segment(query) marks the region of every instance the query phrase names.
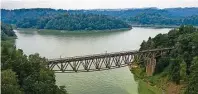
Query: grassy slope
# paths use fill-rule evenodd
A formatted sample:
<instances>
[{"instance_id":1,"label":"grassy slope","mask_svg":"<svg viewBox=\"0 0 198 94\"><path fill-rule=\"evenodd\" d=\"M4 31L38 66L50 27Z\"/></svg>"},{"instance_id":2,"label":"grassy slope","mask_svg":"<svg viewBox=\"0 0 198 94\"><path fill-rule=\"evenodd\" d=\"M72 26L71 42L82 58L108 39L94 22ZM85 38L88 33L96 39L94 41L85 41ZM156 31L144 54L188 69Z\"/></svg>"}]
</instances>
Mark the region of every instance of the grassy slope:
<instances>
[{"instance_id":1,"label":"grassy slope","mask_svg":"<svg viewBox=\"0 0 198 94\"><path fill-rule=\"evenodd\" d=\"M139 94L162 94L162 90L156 87L150 85L142 80L140 80L137 82L139 83L138 86L139 84L138 89Z\"/></svg>"},{"instance_id":2,"label":"grassy slope","mask_svg":"<svg viewBox=\"0 0 198 94\"><path fill-rule=\"evenodd\" d=\"M165 71L161 73L153 76L148 77L144 71L144 70L139 67L131 69L131 71L134 75L136 80L139 82L139 86L138 88L139 94L163 94L164 91L164 94L183 94L182 92L184 88L183 89L184 85L184 84L177 85L169 81L169 77L167 76L168 68L164 70Z\"/></svg>"},{"instance_id":3,"label":"grassy slope","mask_svg":"<svg viewBox=\"0 0 198 94\"><path fill-rule=\"evenodd\" d=\"M139 94L162 94L162 90L159 88L155 86L152 86L151 83L150 84L147 80L149 79L145 76L146 74L145 73L141 68L137 67L138 68L134 68L130 71L134 74L135 78L135 80L138 81L138 86L139 84L138 89Z\"/></svg>"}]
</instances>

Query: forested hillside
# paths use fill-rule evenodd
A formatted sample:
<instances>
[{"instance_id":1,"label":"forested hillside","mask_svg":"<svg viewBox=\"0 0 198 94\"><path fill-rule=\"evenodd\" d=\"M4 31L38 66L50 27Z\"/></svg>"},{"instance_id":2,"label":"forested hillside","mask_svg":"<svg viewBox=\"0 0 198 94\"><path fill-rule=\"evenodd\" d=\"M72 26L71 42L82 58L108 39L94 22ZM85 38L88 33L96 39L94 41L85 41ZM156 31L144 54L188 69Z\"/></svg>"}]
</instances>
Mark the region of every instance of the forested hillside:
<instances>
[{"instance_id":1,"label":"forested hillside","mask_svg":"<svg viewBox=\"0 0 198 94\"><path fill-rule=\"evenodd\" d=\"M39 54L33 54L28 56L23 53L23 50L19 49L16 49L13 37L17 38L16 37L16 36L12 29L11 25L1 23L1 30L2 36L7 36L2 38L1 39L1 94L66 94L66 91L64 86L60 87L56 85L55 75L53 71L47 69L47 61L46 59L39 56Z\"/></svg>"},{"instance_id":2,"label":"forested hillside","mask_svg":"<svg viewBox=\"0 0 198 94\"><path fill-rule=\"evenodd\" d=\"M58 15L65 14L88 14L107 15L122 20L128 23L128 24L137 25L198 25L198 8L175 8L159 9L155 8L131 9L109 9L81 10L62 10L48 9L44 8L44 9L37 8L35 9L23 9L9 10L1 9L2 15L2 21L6 23L16 24L17 23L25 19L30 19L30 18L34 19L41 18L44 16L48 18L52 18Z\"/></svg>"},{"instance_id":3,"label":"forested hillside","mask_svg":"<svg viewBox=\"0 0 198 94\"><path fill-rule=\"evenodd\" d=\"M114 29L127 28L131 28L131 26L124 22L120 20L116 19L112 17L102 15L90 14L62 14L57 16L51 17L47 16L43 16L35 18L26 18L21 20L16 23L16 26L20 28L30 28L47 29L66 30L109 30Z\"/></svg>"},{"instance_id":4,"label":"forested hillside","mask_svg":"<svg viewBox=\"0 0 198 94\"><path fill-rule=\"evenodd\" d=\"M15 33L12 28L12 26L7 24L1 23L1 40L5 40L11 37L16 37Z\"/></svg>"},{"instance_id":5,"label":"forested hillside","mask_svg":"<svg viewBox=\"0 0 198 94\"><path fill-rule=\"evenodd\" d=\"M197 94L198 90L198 88L197 90L198 85L196 84L198 80L197 74L198 70L197 65L198 67L198 29L193 27L194 26L181 26L180 28L171 30L168 34L159 34L153 38L150 38L146 41L142 42L140 50L144 50L151 49L169 47L173 47L175 48L169 52L171 53L168 53L160 57L157 57L157 61L154 76L146 79L150 79L150 83L157 85L162 84L158 87L161 87L165 89L170 86L166 86L167 82L164 79L168 78L167 81L173 82L178 85L182 86L186 89L184 90L185 94ZM143 63L139 63L139 66L141 66L142 72L140 74L144 74L145 70L145 64ZM179 88L181 94L181 89L183 88ZM140 76L144 78L143 75Z\"/></svg>"},{"instance_id":6,"label":"forested hillside","mask_svg":"<svg viewBox=\"0 0 198 94\"><path fill-rule=\"evenodd\" d=\"M178 25L176 26L185 25L196 25L197 27L198 23L198 15L196 15L184 17L175 18L169 17L166 15L164 15L160 13L143 13L139 14L133 17L131 17L126 21L135 25Z\"/></svg>"}]
</instances>

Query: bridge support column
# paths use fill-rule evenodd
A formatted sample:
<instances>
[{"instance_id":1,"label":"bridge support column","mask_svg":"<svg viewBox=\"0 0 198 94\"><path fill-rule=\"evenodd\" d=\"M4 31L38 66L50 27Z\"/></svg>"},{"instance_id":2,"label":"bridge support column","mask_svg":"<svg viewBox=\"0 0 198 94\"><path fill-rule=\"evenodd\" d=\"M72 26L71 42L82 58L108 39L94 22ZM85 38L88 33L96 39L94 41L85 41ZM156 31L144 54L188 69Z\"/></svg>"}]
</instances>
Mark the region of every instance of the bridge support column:
<instances>
[{"instance_id":1,"label":"bridge support column","mask_svg":"<svg viewBox=\"0 0 198 94\"><path fill-rule=\"evenodd\" d=\"M155 53L152 53L150 58L149 56L148 59L146 61L146 72L148 76L152 76L155 70L156 62Z\"/></svg>"}]
</instances>

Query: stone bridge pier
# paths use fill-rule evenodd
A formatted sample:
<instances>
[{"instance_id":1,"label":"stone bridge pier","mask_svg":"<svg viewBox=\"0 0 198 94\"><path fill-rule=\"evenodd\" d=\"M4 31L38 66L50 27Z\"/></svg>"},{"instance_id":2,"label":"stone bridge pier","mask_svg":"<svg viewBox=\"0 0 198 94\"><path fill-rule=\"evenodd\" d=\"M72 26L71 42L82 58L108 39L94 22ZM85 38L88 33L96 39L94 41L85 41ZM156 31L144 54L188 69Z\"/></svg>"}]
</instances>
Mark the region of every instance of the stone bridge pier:
<instances>
[{"instance_id":1,"label":"stone bridge pier","mask_svg":"<svg viewBox=\"0 0 198 94\"><path fill-rule=\"evenodd\" d=\"M155 54L152 54L151 57L148 57L148 61L147 59L145 63L146 63L146 72L148 76L152 76L155 70L156 64L156 59Z\"/></svg>"},{"instance_id":2,"label":"stone bridge pier","mask_svg":"<svg viewBox=\"0 0 198 94\"><path fill-rule=\"evenodd\" d=\"M135 55L134 54L134 59L132 63L141 63L141 61L144 65L146 70L146 74L149 76L152 76L155 71L156 63L157 63L156 60L157 57L162 56L166 53L170 51L158 50L160 51L151 52L139 53Z\"/></svg>"}]
</instances>

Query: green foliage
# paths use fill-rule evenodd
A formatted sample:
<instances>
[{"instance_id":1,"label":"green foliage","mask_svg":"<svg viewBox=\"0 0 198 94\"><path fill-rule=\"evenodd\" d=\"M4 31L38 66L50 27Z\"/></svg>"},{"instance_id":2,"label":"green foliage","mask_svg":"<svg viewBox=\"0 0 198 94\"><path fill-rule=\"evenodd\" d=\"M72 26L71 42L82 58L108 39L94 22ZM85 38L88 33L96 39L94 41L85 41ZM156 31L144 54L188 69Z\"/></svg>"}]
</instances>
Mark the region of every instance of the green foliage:
<instances>
[{"instance_id":1,"label":"green foliage","mask_svg":"<svg viewBox=\"0 0 198 94\"><path fill-rule=\"evenodd\" d=\"M16 37L16 36L11 25L7 24L1 23L1 40L5 40L9 38L7 37Z\"/></svg>"},{"instance_id":2,"label":"green foliage","mask_svg":"<svg viewBox=\"0 0 198 94\"><path fill-rule=\"evenodd\" d=\"M186 81L188 77L187 78L186 69L187 67L185 62L183 61L184 62L180 63L180 79L184 81Z\"/></svg>"},{"instance_id":3,"label":"green foliage","mask_svg":"<svg viewBox=\"0 0 198 94\"><path fill-rule=\"evenodd\" d=\"M190 68L190 73L188 81L188 84L185 94L197 94L198 90L197 86L198 88L198 57L195 57L193 60L193 61Z\"/></svg>"},{"instance_id":4,"label":"green foliage","mask_svg":"<svg viewBox=\"0 0 198 94\"><path fill-rule=\"evenodd\" d=\"M186 80L191 72L190 68L193 57L194 57L198 56L198 29L193 27L194 26L186 26L184 25L180 27L179 28L170 30L168 33L169 34L159 34L153 38L149 38L148 41L143 41L141 45L140 50L145 50L157 48L172 47L174 47L174 49L162 56L156 58L157 60L157 64L155 70L155 74L162 73L164 72L166 68L169 68L170 72L167 75L171 78L169 79L179 84L180 80L186 81ZM171 61L169 58L167 57L171 57ZM168 67L169 66L171 67Z\"/></svg>"},{"instance_id":5,"label":"green foliage","mask_svg":"<svg viewBox=\"0 0 198 94\"><path fill-rule=\"evenodd\" d=\"M35 8L33 9L21 9L9 10L1 9L2 16L1 17L3 22L13 24L20 23L20 21L24 21L19 25L22 27L44 28L46 23L52 18L58 15L62 15L66 13L69 14L89 14L106 15L114 17L122 20L129 23L129 24L140 25L188 25L198 25L198 8L173 8L161 9L153 8L133 9L123 9L108 10L110 9L105 10L105 9L101 11L102 10L58 10L46 8L40 9L42 8ZM37 23L35 26L35 21L37 21ZM95 29L93 28L87 28L90 29ZM29 19L29 21L26 20Z\"/></svg>"},{"instance_id":6,"label":"green foliage","mask_svg":"<svg viewBox=\"0 0 198 94\"><path fill-rule=\"evenodd\" d=\"M20 88L19 83L18 85L18 80L15 72L14 72L10 69L5 70L1 71L1 94L23 94L23 92Z\"/></svg>"},{"instance_id":7,"label":"green foliage","mask_svg":"<svg viewBox=\"0 0 198 94\"><path fill-rule=\"evenodd\" d=\"M159 34L153 38L153 41L155 44L154 48L163 48L164 46L168 46L169 45L167 41L169 41L168 35L166 34Z\"/></svg>"},{"instance_id":8,"label":"green foliage","mask_svg":"<svg viewBox=\"0 0 198 94\"><path fill-rule=\"evenodd\" d=\"M139 80L138 83L138 94L162 94L162 90L154 86L147 85L149 84L141 80Z\"/></svg>"},{"instance_id":9,"label":"green foliage","mask_svg":"<svg viewBox=\"0 0 198 94\"><path fill-rule=\"evenodd\" d=\"M169 65L170 61L170 58L168 57L163 57L159 59L159 62L158 60L155 68L155 73L153 74L157 74L163 72L165 68Z\"/></svg>"},{"instance_id":10,"label":"green foliage","mask_svg":"<svg viewBox=\"0 0 198 94\"><path fill-rule=\"evenodd\" d=\"M47 29L66 30L104 30L109 29L107 30L115 29L126 28L130 28L130 25L127 24L120 20L110 17L102 15L90 14L63 14L65 15L61 15L50 18L45 16L34 19L30 18L26 18L22 20L17 23L16 22L17 27L24 28L30 28Z\"/></svg>"},{"instance_id":11,"label":"green foliage","mask_svg":"<svg viewBox=\"0 0 198 94\"><path fill-rule=\"evenodd\" d=\"M38 54L34 54L27 57L27 56L23 54L22 50L14 50L14 48L12 48L12 49L7 55L3 52L8 52L3 50L5 50L4 48L2 51L2 56L5 56L3 57L2 58L2 69L7 69L9 68L16 72L16 73L18 76L20 86L23 88L25 93L32 94L61 94L56 92L62 92L62 94L66 94L60 88L55 85L55 77L54 72L46 68L47 64L46 60L45 58L41 58Z\"/></svg>"},{"instance_id":12,"label":"green foliage","mask_svg":"<svg viewBox=\"0 0 198 94\"><path fill-rule=\"evenodd\" d=\"M178 37L178 42L176 46L178 49L178 56L181 56L184 60L186 62L187 68L187 74L189 74L190 73L189 68L191 65L191 61L192 63L193 57L194 57L198 55L198 50L197 52L198 48L198 42L197 40L198 34L197 30L189 30L189 31L184 29L183 31L183 29L181 30L186 33L183 34L182 32L182 35ZM196 31L197 32L192 32L192 31Z\"/></svg>"},{"instance_id":13,"label":"green foliage","mask_svg":"<svg viewBox=\"0 0 198 94\"><path fill-rule=\"evenodd\" d=\"M47 65L47 61L46 59L39 56L39 54L34 54L27 56L23 53L23 50L15 48L14 43L10 43L11 42L6 39L7 40L2 40L1 49L1 60L2 80L2 94L21 94L24 92L26 94L66 94L66 92L65 87L58 87L55 83L55 76L54 72L50 70L46 67ZM22 88L23 92L21 90L20 88Z\"/></svg>"},{"instance_id":14,"label":"green foliage","mask_svg":"<svg viewBox=\"0 0 198 94\"><path fill-rule=\"evenodd\" d=\"M195 15L186 17L176 18L168 16L163 13L159 12L154 13L150 12L152 13L143 12L145 13L141 13L133 17L130 17L128 20L130 23L143 25L183 25L183 24L187 25L191 24L189 25L198 25L198 15Z\"/></svg>"},{"instance_id":15,"label":"green foliage","mask_svg":"<svg viewBox=\"0 0 198 94\"><path fill-rule=\"evenodd\" d=\"M170 78L174 83L175 81L177 85L178 84L180 83L180 66L181 60L179 59L173 59L172 61L171 59L171 63L170 74Z\"/></svg>"},{"instance_id":16,"label":"green foliage","mask_svg":"<svg viewBox=\"0 0 198 94\"><path fill-rule=\"evenodd\" d=\"M53 72L51 71L49 71L42 69L37 73L33 73L25 78L23 81L23 85L22 86L26 92L26 93L31 94L65 94L67 93L63 91L64 89L65 88L58 89L60 88L56 86L55 83L55 76Z\"/></svg>"}]
</instances>

